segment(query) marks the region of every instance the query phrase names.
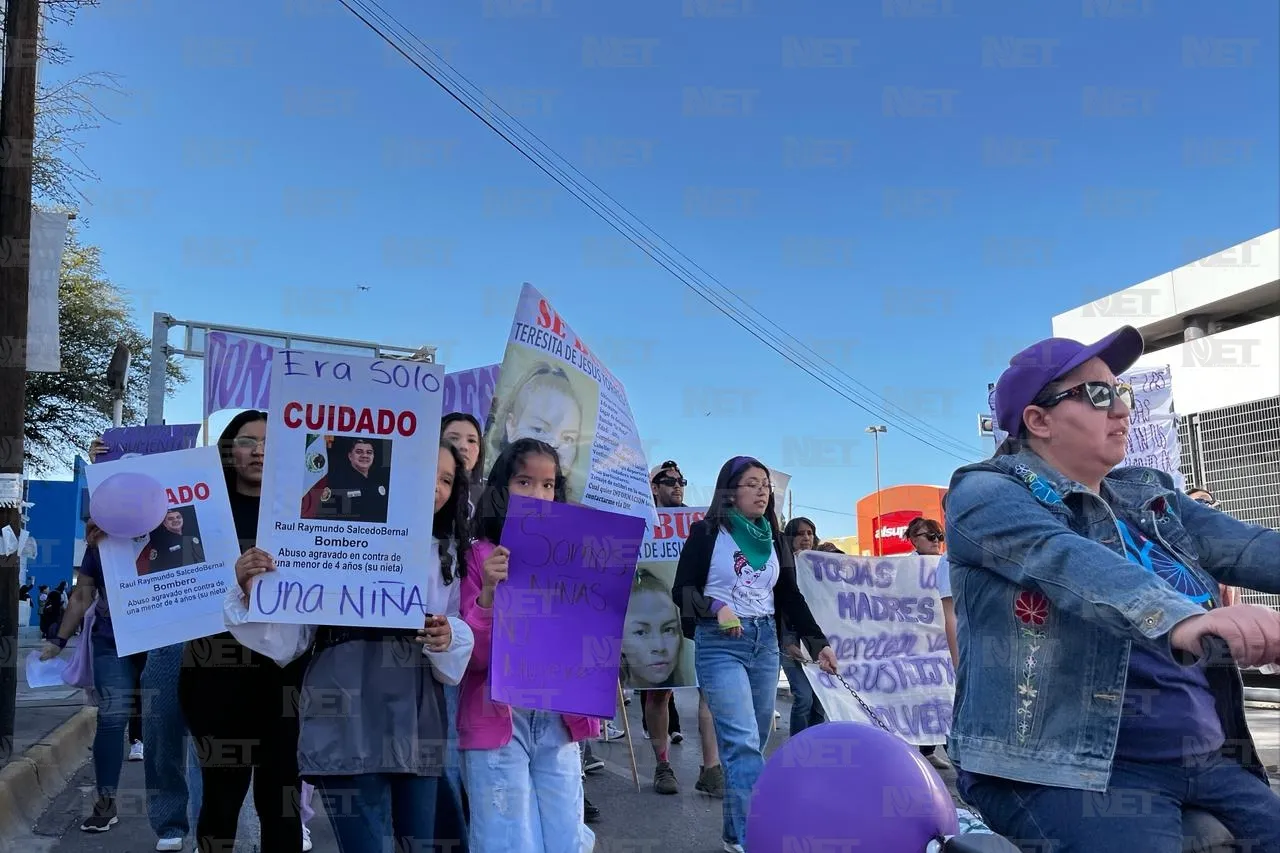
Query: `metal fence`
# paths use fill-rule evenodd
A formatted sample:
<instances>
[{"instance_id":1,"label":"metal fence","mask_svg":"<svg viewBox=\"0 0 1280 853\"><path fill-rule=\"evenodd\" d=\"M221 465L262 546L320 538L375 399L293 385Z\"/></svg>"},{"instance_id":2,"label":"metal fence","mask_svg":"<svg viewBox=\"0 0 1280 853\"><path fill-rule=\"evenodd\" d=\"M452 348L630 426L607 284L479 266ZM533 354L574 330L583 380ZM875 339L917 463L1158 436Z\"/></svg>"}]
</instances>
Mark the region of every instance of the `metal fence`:
<instances>
[{"instance_id":1,"label":"metal fence","mask_svg":"<svg viewBox=\"0 0 1280 853\"><path fill-rule=\"evenodd\" d=\"M1207 488L1220 501L1221 509L1242 520L1280 530L1280 396L1185 416L1180 421L1181 465L1188 484ZM1241 590L1241 600L1280 608L1280 595Z\"/></svg>"}]
</instances>

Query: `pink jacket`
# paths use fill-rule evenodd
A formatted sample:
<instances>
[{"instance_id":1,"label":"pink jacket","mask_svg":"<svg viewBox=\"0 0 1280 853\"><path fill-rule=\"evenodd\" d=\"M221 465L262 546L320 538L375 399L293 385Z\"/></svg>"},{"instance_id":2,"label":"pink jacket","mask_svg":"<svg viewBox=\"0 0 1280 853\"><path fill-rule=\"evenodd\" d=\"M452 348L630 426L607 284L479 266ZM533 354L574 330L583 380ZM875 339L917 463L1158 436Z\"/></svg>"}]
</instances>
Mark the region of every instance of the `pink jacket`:
<instances>
[{"instance_id":1,"label":"pink jacket","mask_svg":"<svg viewBox=\"0 0 1280 853\"><path fill-rule=\"evenodd\" d=\"M510 706L490 701L488 682L492 643L493 610L477 605L483 582L483 563L496 547L488 541L477 541L470 547L467 562L467 573L462 582L460 608L462 617L474 632L474 646L467 670L461 683L458 716L459 748L465 750L496 749L505 745L513 738ZM599 735L599 721L591 717L563 714L562 718L574 743Z\"/></svg>"}]
</instances>

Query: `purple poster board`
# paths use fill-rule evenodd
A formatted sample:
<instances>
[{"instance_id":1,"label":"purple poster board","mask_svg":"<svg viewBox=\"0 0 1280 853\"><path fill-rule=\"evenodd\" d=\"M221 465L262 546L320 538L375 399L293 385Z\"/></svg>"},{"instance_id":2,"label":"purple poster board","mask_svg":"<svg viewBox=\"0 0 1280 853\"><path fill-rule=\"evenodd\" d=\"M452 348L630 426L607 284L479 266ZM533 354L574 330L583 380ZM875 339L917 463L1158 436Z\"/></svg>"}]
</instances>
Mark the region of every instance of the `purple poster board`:
<instances>
[{"instance_id":1,"label":"purple poster board","mask_svg":"<svg viewBox=\"0 0 1280 853\"><path fill-rule=\"evenodd\" d=\"M647 530L646 520L581 506L512 496L500 543L510 550L508 581L499 585L494 598L490 687L492 700L521 708L612 718L617 704L621 634L640 549Z\"/></svg>"},{"instance_id":2,"label":"purple poster board","mask_svg":"<svg viewBox=\"0 0 1280 853\"><path fill-rule=\"evenodd\" d=\"M204 417L225 409L258 409L268 409L270 372L275 348L263 342L223 332L212 332L207 335L204 362Z\"/></svg>"},{"instance_id":3,"label":"purple poster board","mask_svg":"<svg viewBox=\"0 0 1280 853\"><path fill-rule=\"evenodd\" d=\"M445 374L443 410L445 414L459 412L473 415L481 425L482 433L489 414L497 382L500 363L487 366Z\"/></svg>"},{"instance_id":4,"label":"purple poster board","mask_svg":"<svg viewBox=\"0 0 1280 853\"><path fill-rule=\"evenodd\" d=\"M200 424L181 424L177 425L159 425L113 428L105 431L101 439L108 449L95 459L96 463L112 461L126 456L147 455L194 448L200 429Z\"/></svg>"}]
</instances>

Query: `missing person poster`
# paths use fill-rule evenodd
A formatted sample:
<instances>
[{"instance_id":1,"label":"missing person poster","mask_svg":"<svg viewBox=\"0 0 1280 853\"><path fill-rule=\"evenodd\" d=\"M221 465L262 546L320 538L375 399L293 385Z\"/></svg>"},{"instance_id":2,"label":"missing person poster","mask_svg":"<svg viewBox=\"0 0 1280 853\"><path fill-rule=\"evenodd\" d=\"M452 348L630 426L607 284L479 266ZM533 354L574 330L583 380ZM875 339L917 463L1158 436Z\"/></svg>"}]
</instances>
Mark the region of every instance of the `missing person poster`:
<instances>
[{"instance_id":1,"label":"missing person poster","mask_svg":"<svg viewBox=\"0 0 1280 853\"><path fill-rule=\"evenodd\" d=\"M535 287L524 284L492 401L491 424L485 433L485 464L490 468L508 446L520 438L538 438L556 449L566 480L568 501L654 521L655 516L645 457L632 413L623 387Z\"/></svg>"},{"instance_id":2,"label":"missing person poster","mask_svg":"<svg viewBox=\"0 0 1280 853\"><path fill-rule=\"evenodd\" d=\"M621 677L624 688L640 690L698 687L695 669L694 643L683 635L679 610L671 595L680 555L692 524L705 517L706 508L659 508L658 521L650 526L641 547L637 571L632 585L621 638Z\"/></svg>"},{"instance_id":3,"label":"missing person poster","mask_svg":"<svg viewBox=\"0 0 1280 853\"><path fill-rule=\"evenodd\" d=\"M151 455L127 457L86 467L86 476L91 502L100 485L113 475L126 472L146 475L163 487L168 507L161 523L146 536L130 539L109 536L98 546L118 654L124 656L223 632L222 599L235 582L234 565L240 554L219 449L211 446Z\"/></svg>"},{"instance_id":4,"label":"missing person poster","mask_svg":"<svg viewBox=\"0 0 1280 853\"><path fill-rule=\"evenodd\" d=\"M869 558L806 550L796 555L798 585L817 623L823 628L838 659L840 675L896 734L914 745L944 744L950 729L955 679L937 587L938 556L909 555ZM829 721L871 722L841 681L808 664L803 668Z\"/></svg>"},{"instance_id":5,"label":"missing person poster","mask_svg":"<svg viewBox=\"0 0 1280 853\"><path fill-rule=\"evenodd\" d=\"M424 571L428 567L442 403L443 367L423 362L283 350L274 352L270 381L269 448L265 460L257 545L276 559L276 570L255 584L249 607L251 621L328 625L419 628L428 614Z\"/></svg>"}]
</instances>

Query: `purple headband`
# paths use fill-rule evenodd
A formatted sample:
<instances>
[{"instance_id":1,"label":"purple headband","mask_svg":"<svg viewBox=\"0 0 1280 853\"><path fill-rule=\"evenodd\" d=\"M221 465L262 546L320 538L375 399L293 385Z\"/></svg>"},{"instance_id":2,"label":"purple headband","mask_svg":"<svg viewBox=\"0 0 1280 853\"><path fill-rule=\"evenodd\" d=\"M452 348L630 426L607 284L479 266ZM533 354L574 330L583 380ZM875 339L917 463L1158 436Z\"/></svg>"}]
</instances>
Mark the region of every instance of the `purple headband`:
<instances>
[{"instance_id":1,"label":"purple headband","mask_svg":"<svg viewBox=\"0 0 1280 853\"><path fill-rule=\"evenodd\" d=\"M756 459L749 456L737 456L730 460L730 467L729 476L732 477L749 465L754 465L760 467L765 467Z\"/></svg>"}]
</instances>

